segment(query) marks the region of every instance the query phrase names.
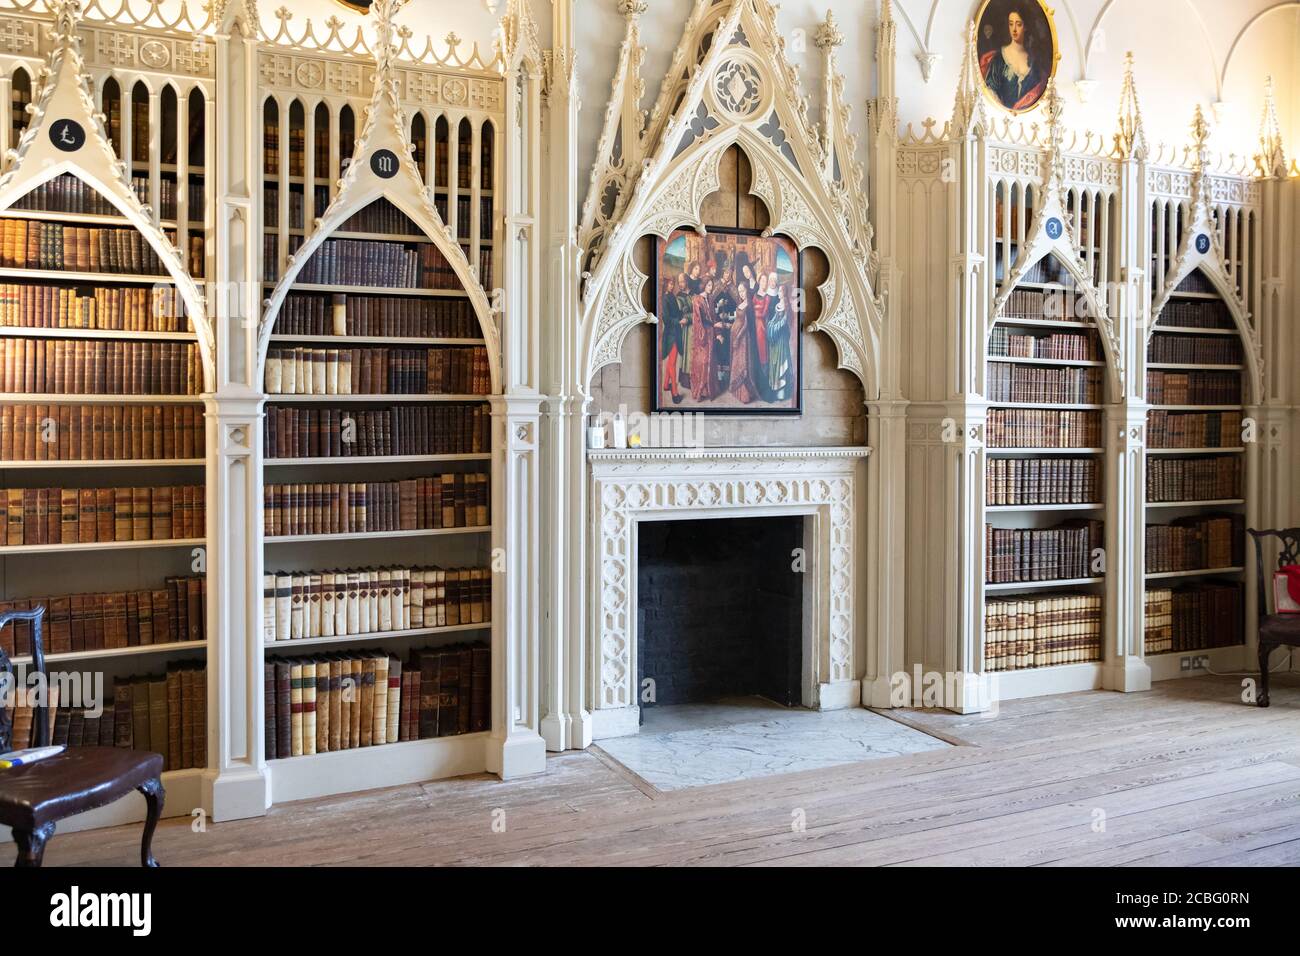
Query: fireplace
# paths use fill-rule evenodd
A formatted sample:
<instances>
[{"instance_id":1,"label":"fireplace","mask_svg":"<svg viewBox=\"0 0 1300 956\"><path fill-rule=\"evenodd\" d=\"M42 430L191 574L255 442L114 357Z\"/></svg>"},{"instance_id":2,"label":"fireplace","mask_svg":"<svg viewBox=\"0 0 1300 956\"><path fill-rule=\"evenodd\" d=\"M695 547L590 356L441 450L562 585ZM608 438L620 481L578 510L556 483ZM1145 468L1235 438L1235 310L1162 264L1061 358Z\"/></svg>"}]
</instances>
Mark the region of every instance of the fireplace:
<instances>
[{"instance_id":1,"label":"fireplace","mask_svg":"<svg viewBox=\"0 0 1300 956\"><path fill-rule=\"evenodd\" d=\"M864 553L860 490L868 447L609 449L589 451L593 508L591 562L600 583L592 595L590 646L594 739L638 733L642 704L663 703L676 695L704 695L722 685L720 661L734 650L734 634L714 648L695 631L679 631L678 654L695 654L700 673L664 662L673 658L672 628L682 623L666 614L660 597L641 602L644 558L652 562L645 575L666 574L670 584L693 570L672 556L692 552L692 537L722 528L718 521L735 522L723 536L755 534L785 554L787 570L799 561L798 581L766 585L780 602L781 627L759 628L764 642L780 634L779 647L762 643L763 672L743 675L754 693L822 710L860 706L867 658L859 605L866 583L854 555ZM797 643L784 622L792 621L798 608ZM643 667L660 673L645 686ZM798 660L798 679L792 684L793 661ZM722 545L730 554L738 545L734 542ZM726 607L736 607L733 595L726 597ZM709 614L706 608L685 613ZM651 642L643 657L643 640Z\"/></svg>"},{"instance_id":2,"label":"fireplace","mask_svg":"<svg viewBox=\"0 0 1300 956\"><path fill-rule=\"evenodd\" d=\"M805 558L804 519L798 515L761 518L721 518L691 521L644 521L639 529L637 560L637 671L643 717L651 706L711 702L725 698L759 696L788 707L806 703L802 687Z\"/></svg>"}]
</instances>

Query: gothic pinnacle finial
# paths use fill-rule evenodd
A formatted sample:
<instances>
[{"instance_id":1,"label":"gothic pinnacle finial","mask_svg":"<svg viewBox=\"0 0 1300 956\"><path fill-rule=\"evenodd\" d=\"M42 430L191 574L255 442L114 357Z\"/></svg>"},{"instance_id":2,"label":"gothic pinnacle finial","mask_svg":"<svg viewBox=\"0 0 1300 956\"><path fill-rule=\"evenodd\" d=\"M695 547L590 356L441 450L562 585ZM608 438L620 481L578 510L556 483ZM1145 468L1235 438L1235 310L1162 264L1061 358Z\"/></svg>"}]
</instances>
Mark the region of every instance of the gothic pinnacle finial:
<instances>
[{"instance_id":1,"label":"gothic pinnacle finial","mask_svg":"<svg viewBox=\"0 0 1300 956\"><path fill-rule=\"evenodd\" d=\"M819 25L814 34L814 44L823 51L841 46L845 41L845 36L839 29L834 17L833 11L828 9L825 20Z\"/></svg>"},{"instance_id":2,"label":"gothic pinnacle finial","mask_svg":"<svg viewBox=\"0 0 1300 956\"><path fill-rule=\"evenodd\" d=\"M375 18L376 44L376 59L382 64L388 64L395 52L393 39L396 29L394 20L396 15L408 0L374 0L371 9Z\"/></svg>"},{"instance_id":3,"label":"gothic pinnacle finial","mask_svg":"<svg viewBox=\"0 0 1300 956\"><path fill-rule=\"evenodd\" d=\"M1260 144L1260 153L1257 159L1260 173L1265 176L1283 178L1287 177L1287 164L1276 103L1272 76L1268 76L1265 83L1263 112L1261 121Z\"/></svg>"},{"instance_id":4,"label":"gothic pinnacle finial","mask_svg":"<svg viewBox=\"0 0 1300 956\"><path fill-rule=\"evenodd\" d=\"M971 19L968 23L964 55L960 71L954 113L954 129L969 129L976 125L984 116L977 46L977 27L975 21Z\"/></svg>"},{"instance_id":5,"label":"gothic pinnacle finial","mask_svg":"<svg viewBox=\"0 0 1300 956\"><path fill-rule=\"evenodd\" d=\"M618 11L620 14L629 19L640 16L646 12L647 6L646 0L619 0Z\"/></svg>"},{"instance_id":6,"label":"gothic pinnacle finial","mask_svg":"<svg viewBox=\"0 0 1300 956\"><path fill-rule=\"evenodd\" d=\"M69 34L75 31L76 25L82 16L82 0L55 0L55 17L57 33Z\"/></svg>"},{"instance_id":7,"label":"gothic pinnacle finial","mask_svg":"<svg viewBox=\"0 0 1300 956\"><path fill-rule=\"evenodd\" d=\"M1128 51L1125 60L1125 70L1120 100L1120 110L1118 122L1118 131L1115 138L1117 152L1124 158L1146 159L1148 152L1141 111L1136 89L1133 52Z\"/></svg>"}]
</instances>

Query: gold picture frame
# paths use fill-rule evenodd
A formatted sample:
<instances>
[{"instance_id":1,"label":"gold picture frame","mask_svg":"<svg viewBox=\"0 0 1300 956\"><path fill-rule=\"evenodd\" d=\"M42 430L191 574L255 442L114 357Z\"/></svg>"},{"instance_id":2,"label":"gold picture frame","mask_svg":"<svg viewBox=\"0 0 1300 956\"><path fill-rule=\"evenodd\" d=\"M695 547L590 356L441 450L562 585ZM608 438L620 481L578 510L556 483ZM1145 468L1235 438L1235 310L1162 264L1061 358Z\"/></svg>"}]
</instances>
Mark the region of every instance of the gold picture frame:
<instances>
[{"instance_id":1,"label":"gold picture frame","mask_svg":"<svg viewBox=\"0 0 1300 956\"><path fill-rule=\"evenodd\" d=\"M370 12L372 0L337 0L335 1L352 12L364 15Z\"/></svg>"},{"instance_id":2,"label":"gold picture frame","mask_svg":"<svg viewBox=\"0 0 1300 956\"><path fill-rule=\"evenodd\" d=\"M976 52L981 83L985 95L998 107L1014 115L1032 112L1041 102L1047 87L1056 74L1061 57L1054 10L1041 0L982 0L976 18ZM1019 19L1020 38L1013 36L1013 14ZM1028 70L1022 74L1018 68L1023 66ZM1050 44L1050 50L1041 49L1046 44Z\"/></svg>"}]
</instances>

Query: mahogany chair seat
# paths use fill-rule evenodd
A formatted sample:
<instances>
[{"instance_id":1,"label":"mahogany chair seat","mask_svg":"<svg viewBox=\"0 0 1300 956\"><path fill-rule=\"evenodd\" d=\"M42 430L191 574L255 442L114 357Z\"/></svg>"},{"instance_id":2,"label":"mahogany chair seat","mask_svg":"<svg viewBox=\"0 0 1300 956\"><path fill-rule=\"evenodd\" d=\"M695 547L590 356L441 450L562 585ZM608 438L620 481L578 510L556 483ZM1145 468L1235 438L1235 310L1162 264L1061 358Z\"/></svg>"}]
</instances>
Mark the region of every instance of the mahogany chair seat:
<instances>
[{"instance_id":1,"label":"mahogany chair seat","mask_svg":"<svg viewBox=\"0 0 1300 956\"><path fill-rule=\"evenodd\" d=\"M1265 538L1276 538L1281 542L1277 562L1278 569L1300 563L1300 527L1278 530L1248 530L1255 543L1256 557L1259 618L1258 635L1258 655L1260 671L1260 688L1255 702L1261 707L1269 707L1269 659L1272 651L1281 646L1300 647L1300 614L1268 614L1272 578L1264 561L1262 543ZM1265 588L1266 579L1271 586Z\"/></svg>"},{"instance_id":2,"label":"mahogany chair seat","mask_svg":"<svg viewBox=\"0 0 1300 956\"><path fill-rule=\"evenodd\" d=\"M0 771L0 824L11 828L18 850L16 867L40 867L45 847L59 820L113 803L137 790L146 798L147 814L141 848L142 866L158 866L151 852L152 837L162 812L165 795L161 780L165 760L161 754L120 747L72 747L57 755L31 764ZM15 620L31 621L33 669L45 674L41 629L44 608L0 614L0 629ZM44 742L49 739L48 701L39 701L33 708L32 741ZM10 714L0 708L0 752L9 751L11 742ZM11 679L12 667L4 651L0 649L0 678Z\"/></svg>"}]
</instances>

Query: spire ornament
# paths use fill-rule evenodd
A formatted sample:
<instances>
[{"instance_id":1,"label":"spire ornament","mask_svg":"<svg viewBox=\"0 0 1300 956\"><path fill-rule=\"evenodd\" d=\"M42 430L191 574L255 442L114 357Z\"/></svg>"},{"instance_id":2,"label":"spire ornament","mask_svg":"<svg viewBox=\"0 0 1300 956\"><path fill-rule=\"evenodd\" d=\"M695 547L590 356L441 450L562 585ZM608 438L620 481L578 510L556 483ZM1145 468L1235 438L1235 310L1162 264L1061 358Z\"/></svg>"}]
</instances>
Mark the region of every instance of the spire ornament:
<instances>
[{"instance_id":1,"label":"spire ornament","mask_svg":"<svg viewBox=\"0 0 1300 956\"><path fill-rule=\"evenodd\" d=\"M1284 179L1288 177L1288 168L1275 98L1273 78L1268 76L1265 83L1263 111L1261 121L1260 152L1255 159L1259 175L1265 178Z\"/></svg>"},{"instance_id":2,"label":"spire ornament","mask_svg":"<svg viewBox=\"0 0 1300 956\"><path fill-rule=\"evenodd\" d=\"M1125 58L1125 71L1120 100L1120 109L1118 123L1118 131L1115 136L1115 154L1122 159L1133 159L1144 162L1148 157L1149 153L1135 81L1133 52L1128 51Z\"/></svg>"},{"instance_id":3,"label":"spire ornament","mask_svg":"<svg viewBox=\"0 0 1300 956\"><path fill-rule=\"evenodd\" d=\"M985 132L989 123L983 99L976 39L977 29L975 21L971 20L968 25L965 51L961 67L951 126L955 133L962 136Z\"/></svg>"}]
</instances>

